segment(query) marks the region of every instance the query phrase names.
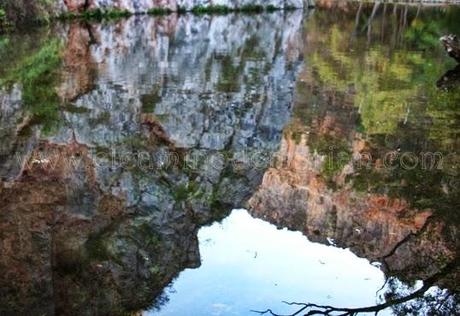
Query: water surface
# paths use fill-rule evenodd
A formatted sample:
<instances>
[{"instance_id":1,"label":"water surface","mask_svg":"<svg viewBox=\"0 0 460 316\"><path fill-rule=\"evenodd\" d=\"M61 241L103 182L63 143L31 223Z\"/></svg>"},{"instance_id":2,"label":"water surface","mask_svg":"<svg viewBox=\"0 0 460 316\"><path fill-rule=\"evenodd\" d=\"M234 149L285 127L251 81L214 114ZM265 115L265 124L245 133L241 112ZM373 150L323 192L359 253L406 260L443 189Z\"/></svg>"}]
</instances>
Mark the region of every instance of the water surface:
<instances>
[{"instance_id":1,"label":"water surface","mask_svg":"<svg viewBox=\"0 0 460 316\"><path fill-rule=\"evenodd\" d=\"M341 306L351 306L372 305L376 303L376 293L380 292L384 286L385 281L383 272L377 267L372 265L365 259L359 258L348 250L310 242L301 233L278 229L273 225L259 219L254 219L244 210L235 210L222 222L201 229L199 234L201 265L198 269L185 270L173 284L165 290L168 300L157 311L153 310L145 315L186 315L187 313L209 315L247 315L252 310L265 310L269 306L284 314L297 310L282 303L280 298L289 298L290 301L301 302L307 297L318 303L327 304L332 301ZM350 284L353 284L353 291L350 291Z\"/></svg>"},{"instance_id":2,"label":"water surface","mask_svg":"<svg viewBox=\"0 0 460 316\"><path fill-rule=\"evenodd\" d=\"M125 20L65 23L0 38L0 178L0 252L0 314L121 315L140 313L155 315L252 315L251 310L272 309L282 314L296 311L280 301L293 301L356 308L390 302L382 313L455 315L459 310L457 301L458 285L459 161L458 66L444 51L437 39L446 33L460 33L460 10L454 6L425 6L397 4L319 1L316 10L253 15L233 14L222 16L171 15L163 17L135 16ZM428 288L411 301L403 299L424 286ZM390 304L399 297L403 304Z\"/></svg>"}]
</instances>

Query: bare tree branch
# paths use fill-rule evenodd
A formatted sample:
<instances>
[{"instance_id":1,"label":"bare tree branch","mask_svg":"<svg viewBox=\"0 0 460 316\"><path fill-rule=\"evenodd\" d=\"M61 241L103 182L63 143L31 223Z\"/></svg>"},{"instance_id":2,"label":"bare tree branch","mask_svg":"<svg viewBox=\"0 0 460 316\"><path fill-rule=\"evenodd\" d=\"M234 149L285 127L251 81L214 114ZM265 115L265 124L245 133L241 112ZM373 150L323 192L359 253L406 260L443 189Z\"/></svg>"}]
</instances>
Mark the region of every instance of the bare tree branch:
<instances>
[{"instance_id":1,"label":"bare tree branch","mask_svg":"<svg viewBox=\"0 0 460 316\"><path fill-rule=\"evenodd\" d=\"M283 301L283 303L293 306L300 306L302 307L290 315L284 315L278 314L269 309L262 311L251 311L262 315L266 314L274 316L295 316L305 312L304 316L317 315L340 316L353 316L364 313L370 313L374 312L376 316L381 311L390 307L398 305L407 302L424 295L426 291L430 288L441 278L458 267L460 261L458 257L448 264L439 272L424 280L422 287L408 295L398 298L386 301L385 303L379 304L372 306L357 308L343 308L326 305L319 305L311 303L287 302Z\"/></svg>"}]
</instances>

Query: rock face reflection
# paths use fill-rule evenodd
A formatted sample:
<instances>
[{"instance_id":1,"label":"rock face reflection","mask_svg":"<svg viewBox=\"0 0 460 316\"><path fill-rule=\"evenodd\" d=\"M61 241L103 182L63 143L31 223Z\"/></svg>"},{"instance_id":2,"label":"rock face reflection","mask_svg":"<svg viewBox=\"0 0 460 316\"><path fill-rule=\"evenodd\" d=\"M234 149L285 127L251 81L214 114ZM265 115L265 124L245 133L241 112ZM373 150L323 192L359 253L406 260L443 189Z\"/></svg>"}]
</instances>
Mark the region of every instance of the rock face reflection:
<instances>
[{"instance_id":1,"label":"rock face reflection","mask_svg":"<svg viewBox=\"0 0 460 316\"><path fill-rule=\"evenodd\" d=\"M42 115L28 119L27 95L38 96L33 89L25 91L21 82L5 86L1 91L2 149L0 194L2 209L0 220L1 236L0 280L1 314L24 313L83 315L106 314L114 315L137 311L148 306L176 274L187 267L198 267L200 263L196 234L200 226L222 217L233 208L243 206L261 180L264 168L251 166L251 155L267 155L277 150L282 130L290 115L296 78L301 59L301 13L253 16L232 16L209 18L186 16L155 19L140 17L112 24L72 24L58 32L62 59L61 80L49 89L59 95L58 119L54 129L43 130Z\"/></svg>"},{"instance_id":2,"label":"rock face reflection","mask_svg":"<svg viewBox=\"0 0 460 316\"><path fill-rule=\"evenodd\" d=\"M392 198L383 194L360 193L348 185L336 190L328 184L321 175L321 169L324 163L324 157L311 151L304 139L299 144L288 137L283 140L277 166L268 170L265 174L261 186L251 200L252 214L281 226L304 232L310 240L327 244L334 241L339 247L350 248L358 255L374 261L381 261L386 264L387 272L402 273L409 277L412 268L423 266L424 271L414 271L413 278L423 278L438 269L435 263L442 259L455 256L455 246L444 242L432 242L422 239L429 236L435 240L442 240L442 224L429 222L431 211L412 209L406 200ZM350 172L353 168L349 165L344 168L343 172Z\"/></svg>"},{"instance_id":3,"label":"rock face reflection","mask_svg":"<svg viewBox=\"0 0 460 316\"><path fill-rule=\"evenodd\" d=\"M318 1L320 7L334 5L334 13L320 8L306 24L305 60L310 61L300 76L297 103L293 110L295 114L285 132L275 164L266 171L261 185L250 200L251 214L282 227L303 232L312 241L348 248L359 256L383 263L382 268L388 277L396 276L405 281L425 280L439 273L449 263L458 262L458 191L455 161L459 156L451 145L457 142L457 119L448 119L448 102L442 103L444 116L435 114L440 96L447 96L435 88L435 82L443 71L441 66L439 74L423 73L424 81L420 88L415 82L422 75L412 75L422 68L396 57L409 53L400 48L412 44L408 38L406 42L393 42L387 31L398 27L397 23L384 23L385 15L405 13L410 22L415 19L417 13L404 6L395 5L393 10L382 9L375 19L366 21L367 29L361 26L360 14L369 16L379 6L329 1ZM455 294L458 290L459 271L457 267L435 283ZM443 167L431 162L424 166L423 153L437 153L444 156ZM400 157L404 152L421 157L418 166L406 167ZM406 84L394 84L394 75L386 78L384 73L386 68L403 73L398 77ZM439 55L433 53L419 56L423 60L436 60ZM451 91L447 98L453 102L457 99L458 93ZM407 34L419 25L415 22L407 25ZM442 121L442 132L435 132L439 128L437 120ZM429 15L419 19L428 24ZM403 108L401 104L410 104L411 110ZM387 157L398 157L396 163Z\"/></svg>"}]
</instances>

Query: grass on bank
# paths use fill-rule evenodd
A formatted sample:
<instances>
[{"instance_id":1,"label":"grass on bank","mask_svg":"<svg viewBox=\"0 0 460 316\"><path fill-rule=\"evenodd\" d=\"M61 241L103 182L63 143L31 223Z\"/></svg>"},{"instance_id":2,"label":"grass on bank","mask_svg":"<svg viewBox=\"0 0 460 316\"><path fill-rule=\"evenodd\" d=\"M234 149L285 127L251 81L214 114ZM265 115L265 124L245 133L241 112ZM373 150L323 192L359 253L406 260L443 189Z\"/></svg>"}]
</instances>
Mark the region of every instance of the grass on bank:
<instances>
[{"instance_id":1,"label":"grass on bank","mask_svg":"<svg viewBox=\"0 0 460 316\"><path fill-rule=\"evenodd\" d=\"M266 6L258 5L247 5L237 8L233 8L222 5L210 5L206 6L196 6L189 10L179 6L175 11L169 8L161 7L152 8L140 14L145 14L158 16L163 15L168 15L173 13L182 14L190 12L196 15L213 14L223 15L231 13L245 13L247 14L254 13L273 12L279 10L290 10L297 9L292 7L280 8L270 5ZM97 9L83 12L84 13L77 13L69 12L62 15L58 18L62 20L75 19L96 20L109 19L113 19L129 17L134 14L128 10L110 9L107 10Z\"/></svg>"},{"instance_id":2,"label":"grass on bank","mask_svg":"<svg viewBox=\"0 0 460 316\"><path fill-rule=\"evenodd\" d=\"M167 15L173 13L172 9L160 7L155 7L157 8L152 8L147 11L147 14L152 15Z\"/></svg>"},{"instance_id":3,"label":"grass on bank","mask_svg":"<svg viewBox=\"0 0 460 316\"><path fill-rule=\"evenodd\" d=\"M293 10L298 8L292 7L285 7L283 8L272 5L262 6L264 5L245 5L237 8L233 8L222 5L209 5L207 6L196 6L190 9L186 9L185 7L179 6L175 10L165 7L160 7L152 8L144 12L140 12L137 14L145 14L157 16L162 16L172 14L174 13L179 14L191 13L197 15L223 15L231 13L256 14L267 12L272 12L280 10ZM89 10L82 12L67 12L55 17L38 17L30 22L39 25L44 25L48 24L53 20L75 20L79 19L84 20L93 20L97 21L106 20L111 20L123 18L127 18L135 14L135 13L125 10L114 8L104 9L100 9ZM5 9L0 8L0 33L12 31L14 28L14 24L8 21Z\"/></svg>"},{"instance_id":4,"label":"grass on bank","mask_svg":"<svg viewBox=\"0 0 460 316\"><path fill-rule=\"evenodd\" d=\"M254 13L273 12L278 10L282 10L284 8L279 8L275 6L271 5L266 6L260 5L245 5L237 8L233 8L222 5L211 5L207 6L196 6L191 9L190 12L197 15L210 14L218 14L241 13L245 13L247 14ZM285 10L294 9L290 7L284 9Z\"/></svg>"},{"instance_id":5,"label":"grass on bank","mask_svg":"<svg viewBox=\"0 0 460 316\"><path fill-rule=\"evenodd\" d=\"M68 12L63 14L58 17L58 19L65 20L77 19L92 20L114 19L125 18L129 17L133 15L133 13L127 10L114 9L104 10L100 9L91 10L85 11L81 13Z\"/></svg>"}]
</instances>

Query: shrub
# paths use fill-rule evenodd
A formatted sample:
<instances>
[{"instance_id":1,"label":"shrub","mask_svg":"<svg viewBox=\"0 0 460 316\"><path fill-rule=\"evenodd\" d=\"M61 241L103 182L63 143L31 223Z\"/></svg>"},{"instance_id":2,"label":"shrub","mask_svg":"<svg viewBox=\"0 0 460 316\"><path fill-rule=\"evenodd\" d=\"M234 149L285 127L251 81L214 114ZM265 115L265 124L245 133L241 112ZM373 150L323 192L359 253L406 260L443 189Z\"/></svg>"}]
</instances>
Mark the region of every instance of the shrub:
<instances>
[{"instance_id":1,"label":"shrub","mask_svg":"<svg viewBox=\"0 0 460 316\"><path fill-rule=\"evenodd\" d=\"M191 9L192 13L197 14L226 14L232 11L229 7L221 5L212 5L208 6L197 6Z\"/></svg>"},{"instance_id":2,"label":"shrub","mask_svg":"<svg viewBox=\"0 0 460 316\"><path fill-rule=\"evenodd\" d=\"M6 12L2 9L0 9L0 31L1 33L3 29L4 31L9 25L8 20L7 22Z\"/></svg>"},{"instance_id":3,"label":"shrub","mask_svg":"<svg viewBox=\"0 0 460 316\"><path fill-rule=\"evenodd\" d=\"M149 9L147 12L147 14L152 15L164 15L171 14L172 12L172 10L168 8L157 7L155 8Z\"/></svg>"},{"instance_id":4,"label":"shrub","mask_svg":"<svg viewBox=\"0 0 460 316\"><path fill-rule=\"evenodd\" d=\"M264 7L261 5L252 5L248 4L241 7L238 11L240 11L246 13L260 13L264 11Z\"/></svg>"}]
</instances>

